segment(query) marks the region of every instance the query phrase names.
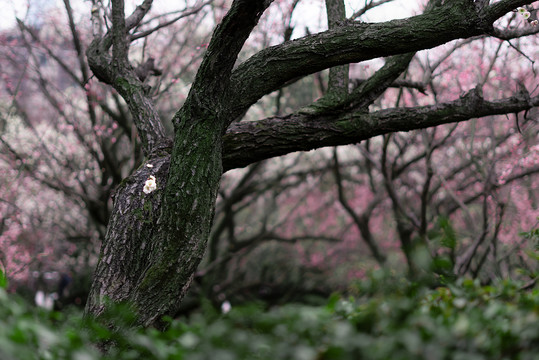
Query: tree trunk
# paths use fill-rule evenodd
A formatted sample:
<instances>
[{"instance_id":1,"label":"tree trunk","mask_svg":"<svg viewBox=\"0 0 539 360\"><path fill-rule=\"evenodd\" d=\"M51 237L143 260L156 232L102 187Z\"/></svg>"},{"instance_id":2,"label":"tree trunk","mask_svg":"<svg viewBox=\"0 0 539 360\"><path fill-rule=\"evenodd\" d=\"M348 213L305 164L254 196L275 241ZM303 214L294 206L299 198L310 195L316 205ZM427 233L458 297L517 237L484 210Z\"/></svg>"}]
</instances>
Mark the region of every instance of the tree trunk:
<instances>
[{"instance_id":1,"label":"tree trunk","mask_svg":"<svg viewBox=\"0 0 539 360\"><path fill-rule=\"evenodd\" d=\"M115 0L111 13L119 19L112 29L112 36L106 35L101 39L94 40L88 52L92 69L100 79L113 85L127 102L134 117L147 157L143 165L121 184L116 193L114 206L85 312L100 317L110 303L127 302L136 313L136 325L164 328L163 316L174 316L203 256L210 233L220 179L223 172L222 157L222 137L231 120L246 109L235 109L228 93L231 72L240 50L264 10L272 2L267 0L236 0L227 15L216 29L185 103L173 119L175 136L172 147L168 146L159 125L159 118L141 83L136 77L125 52L128 41L124 33L131 27L130 21L123 21L123 0ZM157 188L148 194L143 191L146 180L151 176L155 177ZM140 20L152 2L147 0L146 7L138 7L134 14L140 13ZM109 38L112 38L112 63L108 54Z\"/></svg>"},{"instance_id":2,"label":"tree trunk","mask_svg":"<svg viewBox=\"0 0 539 360\"><path fill-rule=\"evenodd\" d=\"M139 325L162 328L164 324L159 320L165 315L174 316L203 256L212 223L216 196L222 171L221 156L221 131L214 126L211 118L196 119L192 114L182 111L177 115L178 129L171 156L167 151L151 156L138 170L122 183L115 194L114 207L105 242L102 247L93 285L87 305L86 312L99 316L106 309L107 298L116 302L129 302L137 314ZM143 192L144 183L151 176L155 176L158 189L148 194Z\"/></svg>"}]
</instances>

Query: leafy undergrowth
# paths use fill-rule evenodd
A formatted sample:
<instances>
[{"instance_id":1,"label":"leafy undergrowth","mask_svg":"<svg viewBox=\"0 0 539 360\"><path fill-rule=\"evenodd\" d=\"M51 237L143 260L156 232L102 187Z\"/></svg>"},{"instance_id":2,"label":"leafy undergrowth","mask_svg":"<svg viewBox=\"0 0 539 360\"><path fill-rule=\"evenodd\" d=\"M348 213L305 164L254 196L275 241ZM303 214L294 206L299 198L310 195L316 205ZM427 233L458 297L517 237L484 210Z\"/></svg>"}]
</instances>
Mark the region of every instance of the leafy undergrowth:
<instances>
[{"instance_id":1,"label":"leafy undergrowth","mask_svg":"<svg viewBox=\"0 0 539 360\"><path fill-rule=\"evenodd\" d=\"M291 304L266 311L256 305L236 307L226 314L221 314L209 307L185 319L171 320L170 328L165 334L152 329L142 330L125 329L114 333L95 323L83 320L78 312L49 313L36 310L13 298L0 288L0 359L71 359L80 360L103 359L214 359L218 360L237 359L502 359L536 359L539 352L539 288L521 291L522 283L502 282L494 286L481 286L472 280L463 280L449 286L429 289L403 281L374 277L358 286L357 293L363 295L346 299L332 297L324 308ZM102 356L93 345L100 341L113 341L117 346L106 356ZM126 310L117 310L113 316L117 324L129 324L133 317Z\"/></svg>"}]
</instances>

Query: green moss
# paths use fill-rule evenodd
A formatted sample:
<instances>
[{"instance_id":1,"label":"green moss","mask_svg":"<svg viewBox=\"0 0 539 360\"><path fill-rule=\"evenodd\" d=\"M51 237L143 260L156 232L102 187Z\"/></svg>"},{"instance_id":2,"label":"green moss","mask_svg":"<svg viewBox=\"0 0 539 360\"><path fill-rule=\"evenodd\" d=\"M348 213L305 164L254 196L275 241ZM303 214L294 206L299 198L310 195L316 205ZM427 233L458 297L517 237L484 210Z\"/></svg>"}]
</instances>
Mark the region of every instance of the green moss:
<instances>
[{"instance_id":1,"label":"green moss","mask_svg":"<svg viewBox=\"0 0 539 360\"><path fill-rule=\"evenodd\" d=\"M153 205L151 201L145 201L143 204L142 208L137 208L133 210L133 214L136 218L137 220L141 221L145 224L151 224L153 221Z\"/></svg>"},{"instance_id":2,"label":"green moss","mask_svg":"<svg viewBox=\"0 0 539 360\"><path fill-rule=\"evenodd\" d=\"M144 218L144 214L142 209L140 208L136 208L133 212L134 216L139 220L142 221Z\"/></svg>"},{"instance_id":3,"label":"green moss","mask_svg":"<svg viewBox=\"0 0 539 360\"><path fill-rule=\"evenodd\" d=\"M298 110L298 114L311 115L315 115L322 114L328 112L335 111L341 104L345 97L343 96L339 96L335 94L328 94L315 102Z\"/></svg>"},{"instance_id":4,"label":"green moss","mask_svg":"<svg viewBox=\"0 0 539 360\"><path fill-rule=\"evenodd\" d=\"M116 193L117 193L123 189L127 187L127 185L133 183L133 181L131 177L125 177L118 185L116 189Z\"/></svg>"},{"instance_id":5,"label":"green moss","mask_svg":"<svg viewBox=\"0 0 539 360\"><path fill-rule=\"evenodd\" d=\"M115 81L115 85L120 88L124 89L129 87L130 85L127 79L122 77L118 77Z\"/></svg>"},{"instance_id":6,"label":"green moss","mask_svg":"<svg viewBox=\"0 0 539 360\"><path fill-rule=\"evenodd\" d=\"M118 90L123 97L125 98L124 94L129 96L128 97L140 91L140 85L135 85L131 83L130 83L128 79L123 77L119 77L115 79L115 81L114 86L116 90Z\"/></svg>"},{"instance_id":7,"label":"green moss","mask_svg":"<svg viewBox=\"0 0 539 360\"><path fill-rule=\"evenodd\" d=\"M147 224L149 224L153 222L153 206L151 201L147 201L143 203L144 222Z\"/></svg>"},{"instance_id":8,"label":"green moss","mask_svg":"<svg viewBox=\"0 0 539 360\"><path fill-rule=\"evenodd\" d=\"M340 130L343 134L358 133L368 131L369 125L368 116L363 116L367 114L366 112L364 113L347 114L337 121L335 123L336 128Z\"/></svg>"},{"instance_id":9,"label":"green moss","mask_svg":"<svg viewBox=\"0 0 539 360\"><path fill-rule=\"evenodd\" d=\"M166 157L170 156L172 152L172 148L167 148L163 149L160 149L157 153L157 157Z\"/></svg>"}]
</instances>

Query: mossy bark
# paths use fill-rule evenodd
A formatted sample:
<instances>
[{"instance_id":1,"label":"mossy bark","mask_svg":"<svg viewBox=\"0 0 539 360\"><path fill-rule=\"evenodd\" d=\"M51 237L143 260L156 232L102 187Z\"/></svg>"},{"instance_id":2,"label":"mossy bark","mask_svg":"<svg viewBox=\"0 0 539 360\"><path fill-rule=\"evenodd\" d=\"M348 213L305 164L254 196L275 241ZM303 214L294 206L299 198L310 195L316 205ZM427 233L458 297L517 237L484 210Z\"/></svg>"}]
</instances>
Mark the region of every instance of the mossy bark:
<instances>
[{"instance_id":1,"label":"mossy bark","mask_svg":"<svg viewBox=\"0 0 539 360\"><path fill-rule=\"evenodd\" d=\"M153 239L158 232L157 222L162 203L170 162L170 156L162 156L148 160L118 187L115 194L113 211L109 222L106 236L101 248L99 262L94 275L94 281L86 307L87 312L97 316L104 312L109 300L117 303L126 302L132 302L132 295L135 291L140 281L140 277L149 265L151 255L155 250L156 243ZM143 192L144 184L151 174L156 177L157 189L149 194Z\"/></svg>"},{"instance_id":2,"label":"mossy bark","mask_svg":"<svg viewBox=\"0 0 539 360\"><path fill-rule=\"evenodd\" d=\"M210 117L199 117L196 121L192 113L181 111L177 114L178 129L171 155L151 157L118 189L105 243L102 247L92 289L86 311L98 316L104 312L109 301L129 303L136 312L138 325L163 327L161 320L164 315L173 316L177 312L182 298L204 253L212 222L216 197L222 172L222 130L215 126L216 120ZM151 174L156 178L157 189L149 194L143 192L144 184Z\"/></svg>"},{"instance_id":3,"label":"mossy bark","mask_svg":"<svg viewBox=\"0 0 539 360\"><path fill-rule=\"evenodd\" d=\"M140 81L136 78L127 58L125 32L126 24L119 20L112 29L112 34L94 41L88 52L93 71L100 79L114 86L126 101L134 117L148 160L117 189L114 207L105 241L102 246L100 257L85 313L98 317L103 314L109 304L127 302L136 313L136 325L162 327L166 325L162 320L164 316L174 316L203 256L211 228L216 198L222 172L222 137L228 125L236 115L232 100L228 96L231 72L240 50L265 9L272 2L267 0L236 0L222 22L216 29L186 101L173 120L175 132L170 155L166 153L170 143L162 135L159 116ZM151 174L156 177L157 189L149 194L143 192L144 183ZM113 2L113 15L123 18L123 1L117 0ZM112 38L112 58L108 53Z\"/></svg>"}]
</instances>

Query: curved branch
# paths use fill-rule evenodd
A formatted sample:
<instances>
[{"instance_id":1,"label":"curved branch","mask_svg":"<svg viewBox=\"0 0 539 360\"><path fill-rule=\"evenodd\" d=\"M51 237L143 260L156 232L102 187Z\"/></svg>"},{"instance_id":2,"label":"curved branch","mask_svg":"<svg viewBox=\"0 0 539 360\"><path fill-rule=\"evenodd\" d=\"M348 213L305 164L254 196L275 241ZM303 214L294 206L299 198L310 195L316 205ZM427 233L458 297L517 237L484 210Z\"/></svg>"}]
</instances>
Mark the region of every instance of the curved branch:
<instances>
[{"instance_id":1,"label":"curved branch","mask_svg":"<svg viewBox=\"0 0 539 360\"><path fill-rule=\"evenodd\" d=\"M449 4L406 19L402 19L379 23L365 23L348 21L333 29L264 49L237 67L232 76L231 97L242 100L236 103L236 111L240 113L264 95L278 89L290 79L310 74L334 66L376 58L412 52L437 46L459 38L467 38L492 32L492 22L504 14L502 10L506 9L509 2L512 6L508 11L519 6L532 2L531 0L511 1L502 1L503 6L490 7L479 12L470 0L454 0Z\"/></svg>"},{"instance_id":2,"label":"curved branch","mask_svg":"<svg viewBox=\"0 0 539 360\"><path fill-rule=\"evenodd\" d=\"M113 27L104 37L95 37L87 50L88 63L95 76L100 80L114 87L126 102L133 117L145 154L150 154L158 151L162 148L170 146L165 134L164 128L159 115L149 94L148 89L138 77L128 58L129 41L127 32L139 23L151 7L152 0L146 0L136 8L132 15L125 19L124 8L124 0L114 0L112 4L112 15ZM112 57L109 52L112 45Z\"/></svg>"},{"instance_id":3,"label":"curved branch","mask_svg":"<svg viewBox=\"0 0 539 360\"><path fill-rule=\"evenodd\" d=\"M479 11L470 0L453 0L448 4L425 12L424 14L408 18L379 23L366 23L350 21L343 22L339 27L264 49L237 67L232 76L231 91L231 98L242 99L235 104L235 114L239 114L263 96L277 90L290 80L339 65L412 52L435 47L459 38L467 38L492 33L494 21L513 9L533 2L533 0L512 0L500 1Z\"/></svg>"},{"instance_id":4,"label":"curved branch","mask_svg":"<svg viewBox=\"0 0 539 360\"><path fill-rule=\"evenodd\" d=\"M516 38L527 36L534 35L539 33L539 26L531 27L532 26L528 27L511 29L501 29L495 28L492 33L492 37L493 36L502 40L510 40Z\"/></svg>"},{"instance_id":5,"label":"curved branch","mask_svg":"<svg viewBox=\"0 0 539 360\"><path fill-rule=\"evenodd\" d=\"M331 113L320 115L315 117L303 114L295 114L282 117L275 117L253 122L242 122L234 124L228 129L224 137L223 165L225 170L245 166L254 162L296 151L308 151L319 147L353 144L377 135L400 131L407 131L461 121L473 118L524 111L539 106L539 95L531 98L526 94L520 93L511 97L493 101L484 100L478 90L474 89L458 99L449 103L417 107L387 109L371 113L357 112L349 114L337 114Z\"/></svg>"},{"instance_id":6,"label":"curved branch","mask_svg":"<svg viewBox=\"0 0 539 360\"><path fill-rule=\"evenodd\" d=\"M148 13L151 8L153 1L154 0L144 0L144 2L140 5L136 7L136 8L130 16L126 19L125 20L125 27L126 31L128 31L139 25L142 20L147 13Z\"/></svg>"},{"instance_id":7,"label":"curved branch","mask_svg":"<svg viewBox=\"0 0 539 360\"><path fill-rule=\"evenodd\" d=\"M532 3L537 0L528 0L524 1L520 0L503 0L494 3L491 5L482 9L481 13L486 22L491 24L499 18L511 11L518 8Z\"/></svg>"},{"instance_id":8,"label":"curved branch","mask_svg":"<svg viewBox=\"0 0 539 360\"><path fill-rule=\"evenodd\" d=\"M209 110L216 113L220 111L214 107L220 107L229 92L230 76L238 55L247 39L263 13L273 0L235 0L230 10L214 31L206 53L198 70L186 103L190 107L192 103L200 110Z\"/></svg>"}]
</instances>

